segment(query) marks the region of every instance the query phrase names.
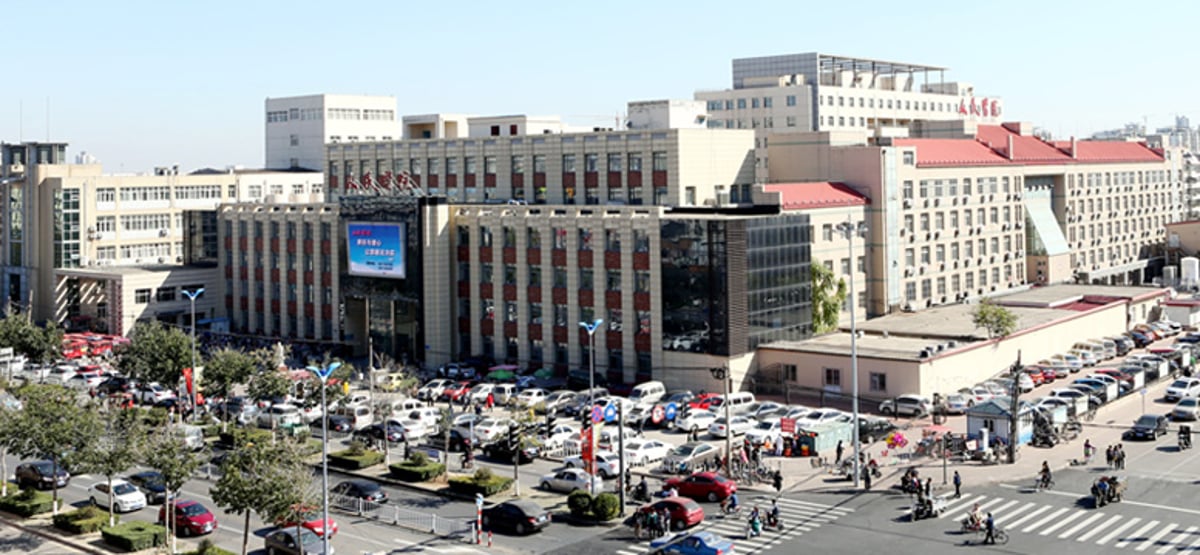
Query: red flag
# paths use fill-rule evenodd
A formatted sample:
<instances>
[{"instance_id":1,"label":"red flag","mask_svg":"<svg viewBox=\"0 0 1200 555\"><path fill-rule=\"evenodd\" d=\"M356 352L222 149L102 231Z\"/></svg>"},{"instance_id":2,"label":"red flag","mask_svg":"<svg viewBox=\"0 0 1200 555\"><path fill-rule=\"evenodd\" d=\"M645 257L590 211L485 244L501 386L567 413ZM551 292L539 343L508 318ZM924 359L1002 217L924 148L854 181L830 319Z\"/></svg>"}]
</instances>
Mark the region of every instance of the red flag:
<instances>
[{"instance_id":1,"label":"red flag","mask_svg":"<svg viewBox=\"0 0 1200 555\"><path fill-rule=\"evenodd\" d=\"M193 369L189 367L188 368L184 368L182 372L186 382L186 388L189 395L194 394L193 381Z\"/></svg>"}]
</instances>

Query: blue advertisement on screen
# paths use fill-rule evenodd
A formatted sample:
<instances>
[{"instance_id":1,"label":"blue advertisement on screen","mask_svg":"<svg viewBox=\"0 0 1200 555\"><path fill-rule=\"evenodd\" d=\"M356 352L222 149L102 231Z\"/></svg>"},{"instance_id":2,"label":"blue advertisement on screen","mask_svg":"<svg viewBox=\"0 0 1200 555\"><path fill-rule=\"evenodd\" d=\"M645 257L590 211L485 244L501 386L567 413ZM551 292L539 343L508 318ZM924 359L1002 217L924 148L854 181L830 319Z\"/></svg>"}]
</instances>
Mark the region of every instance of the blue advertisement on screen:
<instances>
[{"instance_id":1,"label":"blue advertisement on screen","mask_svg":"<svg viewBox=\"0 0 1200 555\"><path fill-rule=\"evenodd\" d=\"M401 223L349 222L347 226L347 246L350 275L401 279L405 279L405 228Z\"/></svg>"}]
</instances>

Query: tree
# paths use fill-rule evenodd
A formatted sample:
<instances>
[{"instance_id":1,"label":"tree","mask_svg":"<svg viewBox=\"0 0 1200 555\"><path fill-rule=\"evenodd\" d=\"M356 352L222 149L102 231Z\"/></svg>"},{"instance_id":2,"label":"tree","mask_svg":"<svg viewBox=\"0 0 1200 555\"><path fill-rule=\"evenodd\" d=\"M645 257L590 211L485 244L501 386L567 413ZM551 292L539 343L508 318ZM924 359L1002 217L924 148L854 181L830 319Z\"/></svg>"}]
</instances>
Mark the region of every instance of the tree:
<instances>
[{"instance_id":1,"label":"tree","mask_svg":"<svg viewBox=\"0 0 1200 555\"><path fill-rule=\"evenodd\" d=\"M118 409L116 405L109 403L99 414L98 438L79 453L81 467L87 472L105 476L110 492L114 476L132 467L140 456L145 437L145 429L137 411ZM110 495L108 506L110 527L115 525L114 510L115 497Z\"/></svg>"},{"instance_id":2,"label":"tree","mask_svg":"<svg viewBox=\"0 0 1200 555\"><path fill-rule=\"evenodd\" d=\"M285 396L291 392L293 383L285 372L274 369L268 369L251 376L247 391L249 396L254 399L268 399Z\"/></svg>"},{"instance_id":3,"label":"tree","mask_svg":"<svg viewBox=\"0 0 1200 555\"><path fill-rule=\"evenodd\" d=\"M984 298L972 312L973 322L976 327L981 327L987 330L989 338L1004 337L1015 331L1017 324L1017 316L1005 307L994 304L991 299Z\"/></svg>"},{"instance_id":4,"label":"tree","mask_svg":"<svg viewBox=\"0 0 1200 555\"><path fill-rule=\"evenodd\" d=\"M180 490L202 463L202 458L200 454L191 450L179 436L168 427L149 436L146 447L145 465L161 474L166 494L165 509L167 529L174 543L174 503Z\"/></svg>"},{"instance_id":5,"label":"tree","mask_svg":"<svg viewBox=\"0 0 1200 555\"><path fill-rule=\"evenodd\" d=\"M836 328L839 322L842 306L848 294L847 286L844 279L836 279L832 271L822 263L814 258L811 263L813 325L814 333L819 334L827 332Z\"/></svg>"},{"instance_id":6,"label":"tree","mask_svg":"<svg viewBox=\"0 0 1200 555\"><path fill-rule=\"evenodd\" d=\"M246 383L260 367L255 357L240 350L226 347L214 352L205 363L202 386L203 392L206 398L226 398L236 385Z\"/></svg>"},{"instance_id":7,"label":"tree","mask_svg":"<svg viewBox=\"0 0 1200 555\"><path fill-rule=\"evenodd\" d=\"M45 327L39 327L20 315L5 315L0 321L0 347L10 347L14 349L14 353L24 355L31 363L40 364L58 359L62 353L62 329L52 321L47 323Z\"/></svg>"},{"instance_id":8,"label":"tree","mask_svg":"<svg viewBox=\"0 0 1200 555\"><path fill-rule=\"evenodd\" d=\"M118 367L126 375L146 382L158 382L173 388L179 381L183 368L191 366L192 345L190 336L179 329L165 327L157 320L149 323L137 323L130 336L131 341L118 350Z\"/></svg>"},{"instance_id":9,"label":"tree","mask_svg":"<svg viewBox=\"0 0 1200 555\"><path fill-rule=\"evenodd\" d=\"M55 469L64 468L75 460L80 452L85 452L98 435L98 421L92 412L79 404L74 391L56 385L38 384L27 384L16 392L23 405L23 409L16 414L11 423L19 433L7 438L9 450L23 458L33 458L49 460ZM55 480L53 491L53 510L57 515L58 503L58 488Z\"/></svg>"},{"instance_id":10,"label":"tree","mask_svg":"<svg viewBox=\"0 0 1200 555\"><path fill-rule=\"evenodd\" d=\"M288 517L293 507L302 506L310 500L311 471L303 461L303 457L290 442L262 443L237 446L222 464L222 473L211 490L213 500L220 508L243 516L242 555L247 553L251 514L256 513L266 522L277 522Z\"/></svg>"}]
</instances>

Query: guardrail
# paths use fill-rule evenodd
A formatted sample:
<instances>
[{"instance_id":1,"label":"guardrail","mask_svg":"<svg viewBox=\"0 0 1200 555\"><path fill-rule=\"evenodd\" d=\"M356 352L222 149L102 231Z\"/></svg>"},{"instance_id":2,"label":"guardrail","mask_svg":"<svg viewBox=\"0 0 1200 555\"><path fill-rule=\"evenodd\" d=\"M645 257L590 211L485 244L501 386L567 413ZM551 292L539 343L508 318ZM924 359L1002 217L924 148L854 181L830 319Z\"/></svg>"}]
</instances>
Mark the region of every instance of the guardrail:
<instances>
[{"instance_id":1,"label":"guardrail","mask_svg":"<svg viewBox=\"0 0 1200 555\"><path fill-rule=\"evenodd\" d=\"M403 508L397 506L378 503L344 495L330 494L330 508L383 523L448 537L467 537L473 532L474 517L441 517L436 514Z\"/></svg>"}]
</instances>

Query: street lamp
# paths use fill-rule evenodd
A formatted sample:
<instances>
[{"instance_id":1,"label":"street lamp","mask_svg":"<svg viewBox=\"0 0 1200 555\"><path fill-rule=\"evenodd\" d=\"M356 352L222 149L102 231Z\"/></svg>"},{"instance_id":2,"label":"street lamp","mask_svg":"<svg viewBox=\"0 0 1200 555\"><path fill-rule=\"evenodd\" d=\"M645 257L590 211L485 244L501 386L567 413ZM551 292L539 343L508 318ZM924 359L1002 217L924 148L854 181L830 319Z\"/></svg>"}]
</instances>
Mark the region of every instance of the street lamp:
<instances>
[{"instance_id":1,"label":"street lamp","mask_svg":"<svg viewBox=\"0 0 1200 555\"><path fill-rule=\"evenodd\" d=\"M731 377L726 367L712 367L710 371L714 379L718 379L722 381L722 386L724 394L722 401L722 405L724 408L724 414L726 430L725 437L725 471L727 477L732 477L733 473L731 467L732 439L731 409L730 405L731 385Z\"/></svg>"},{"instance_id":2,"label":"street lamp","mask_svg":"<svg viewBox=\"0 0 1200 555\"><path fill-rule=\"evenodd\" d=\"M323 368L308 365L307 370L319 378L321 384L322 422L322 482L323 510L322 537L323 553L329 553L329 538L330 532L329 509L328 458L328 423L326 390L330 375L341 366L342 362L333 362ZM387 440L386 435L387 429L385 423L385 444Z\"/></svg>"},{"instance_id":3,"label":"street lamp","mask_svg":"<svg viewBox=\"0 0 1200 555\"><path fill-rule=\"evenodd\" d=\"M588 414L587 419L591 419L591 411L595 409L594 400L595 388L594 381L595 359L595 332L603 323L603 319L596 318L592 323L584 322L579 322L579 325L588 332L589 340L589 352L590 356L589 371L589 399ZM591 422L590 451L592 460L589 465L589 476L595 476L595 422ZM591 494L595 495L594 484L594 479L589 479L589 489ZM621 472L625 471L622 467Z\"/></svg>"},{"instance_id":4,"label":"street lamp","mask_svg":"<svg viewBox=\"0 0 1200 555\"><path fill-rule=\"evenodd\" d=\"M854 275L857 269L853 246L854 238L864 236L867 228L865 222L859 222L855 224L849 216L846 221L838 224L837 229L846 237L849 255L849 303L851 334L851 375L853 422L853 483L855 488L859 487L860 470L859 401L857 336L855 299L856 295Z\"/></svg>"},{"instance_id":5,"label":"street lamp","mask_svg":"<svg viewBox=\"0 0 1200 555\"><path fill-rule=\"evenodd\" d=\"M205 289L203 287L190 291L183 289L182 293L189 298L191 310L191 367L192 371L191 400L193 411L192 421L195 422L199 411L197 403L196 360L196 311L195 306L196 298L203 294Z\"/></svg>"}]
</instances>

